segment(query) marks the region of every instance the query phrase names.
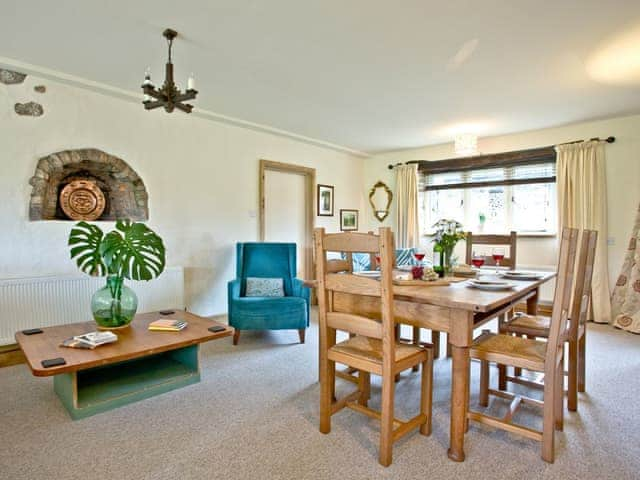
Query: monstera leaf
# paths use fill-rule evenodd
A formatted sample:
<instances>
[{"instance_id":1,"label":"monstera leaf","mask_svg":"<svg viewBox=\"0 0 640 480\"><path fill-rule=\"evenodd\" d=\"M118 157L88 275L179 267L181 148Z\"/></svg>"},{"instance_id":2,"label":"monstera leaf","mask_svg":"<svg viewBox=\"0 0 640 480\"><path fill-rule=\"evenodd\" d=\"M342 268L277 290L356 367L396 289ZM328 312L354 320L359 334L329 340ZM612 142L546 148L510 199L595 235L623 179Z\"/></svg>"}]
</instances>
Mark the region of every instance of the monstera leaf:
<instances>
[{"instance_id":1,"label":"monstera leaf","mask_svg":"<svg viewBox=\"0 0 640 480\"><path fill-rule=\"evenodd\" d=\"M76 260L76 264L80 270L90 275L97 276L104 276L107 271L106 266L102 259L100 248L103 238L103 231L98 227L83 221L75 225L69 234L68 245L71 247L70 252L70 257Z\"/></svg>"},{"instance_id":2,"label":"monstera leaf","mask_svg":"<svg viewBox=\"0 0 640 480\"><path fill-rule=\"evenodd\" d=\"M133 223L128 220L118 220L116 224L116 230L110 232L104 236L99 249L102 258L109 272L113 273L128 279L148 281L160 275L165 266L165 249L161 238L144 224L140 223Z\"/></svg>"}]
</instances>

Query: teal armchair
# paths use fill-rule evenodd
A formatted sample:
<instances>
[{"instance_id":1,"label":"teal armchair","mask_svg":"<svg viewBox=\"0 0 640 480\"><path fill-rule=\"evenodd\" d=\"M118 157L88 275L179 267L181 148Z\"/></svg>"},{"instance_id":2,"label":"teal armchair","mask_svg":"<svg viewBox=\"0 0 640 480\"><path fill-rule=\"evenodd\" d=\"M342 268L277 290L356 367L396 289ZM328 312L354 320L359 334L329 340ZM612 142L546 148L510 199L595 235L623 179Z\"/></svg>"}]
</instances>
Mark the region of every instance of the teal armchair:
<instances>
[{"instance_id":1,"label":"teal armchair","mask_svg":"<svg viewBox=\"0 0 640 480\"><path fill-rule=\"evenodd\" d=\"M228 300L229 324L235 328L233 343L237 345L241 330L261 330L294 329L298 330L301 344L305 339L305 332L309 322L310 289L304 286L303 282L296 278L296 243L247 242L236 244L236 279L228 283ZM284 297L246 297L246 277L271 278L283 278Z\"/></svg>"}]
</instances>

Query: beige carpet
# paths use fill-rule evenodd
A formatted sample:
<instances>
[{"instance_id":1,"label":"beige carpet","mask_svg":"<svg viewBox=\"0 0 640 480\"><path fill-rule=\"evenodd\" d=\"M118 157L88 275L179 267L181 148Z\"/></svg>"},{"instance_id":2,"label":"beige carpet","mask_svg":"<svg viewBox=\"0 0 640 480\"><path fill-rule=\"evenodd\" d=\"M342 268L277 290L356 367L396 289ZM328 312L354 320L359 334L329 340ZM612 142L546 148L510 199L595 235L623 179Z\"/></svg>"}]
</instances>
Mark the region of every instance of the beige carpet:
<instances>
[{"instance_id":1,"label":"beige carpet","mask_svg":"<svg viewBox=\"0 0 640 480\"><path fill-rule=\"evenodd\" d=\"M377 464L377 423L347 409L334 416L330 435L318 433L317 330L314 325L307 336L308 344L298 345L296 331L244 333L239 347L232 347L230 338L203 347L201 383L83 420L72 421L54 394L51 379L33 378L25 365L0 369L0 407L1 417L0 478L9 480L68 479L361 479L377 478L420 479L478 478L504 479L640 479L640 431L639 406L640 337L599 325L589 325L588 354L588 393L580 396L579 412L567 415L564 432L557 435L556 462L552 466L541 461L539 443L472 424L466 439L467 460L460 464L449 461L446 455L449 425L448 402L450 383L450 362L444 358L436 361L435 381L434 432L429 438L413 433L395 446L393 466L385 469ZM402 415L417 411L419 375L406 373L397 387L397 408ZM472 406L476 405L478 368L473 364ZM525 410L523 420L535 423L538 419ZM378 383L374 384L372 405L377 407ZM505 408L494 401L493 409Z\"/></svg>"}]
</instances>

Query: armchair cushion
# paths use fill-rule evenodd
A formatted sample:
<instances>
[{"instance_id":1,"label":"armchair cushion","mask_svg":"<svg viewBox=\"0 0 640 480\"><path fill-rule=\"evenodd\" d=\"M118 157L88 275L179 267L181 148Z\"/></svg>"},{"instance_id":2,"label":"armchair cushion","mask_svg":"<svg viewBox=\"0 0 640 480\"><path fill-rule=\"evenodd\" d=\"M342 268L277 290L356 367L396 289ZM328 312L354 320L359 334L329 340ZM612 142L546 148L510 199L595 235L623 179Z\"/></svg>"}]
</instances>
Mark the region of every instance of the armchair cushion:
<instances>
[{"instance_id":1,"label":"armchair cushion","mask_svg":"<svg viewBox=\"0 0 640 480\"><path fill-rule=\"evenodd\" d=\"M247 277L246 282L246 297L284 297L283 278L265 278Z\"/></svg>"}]
</instances>

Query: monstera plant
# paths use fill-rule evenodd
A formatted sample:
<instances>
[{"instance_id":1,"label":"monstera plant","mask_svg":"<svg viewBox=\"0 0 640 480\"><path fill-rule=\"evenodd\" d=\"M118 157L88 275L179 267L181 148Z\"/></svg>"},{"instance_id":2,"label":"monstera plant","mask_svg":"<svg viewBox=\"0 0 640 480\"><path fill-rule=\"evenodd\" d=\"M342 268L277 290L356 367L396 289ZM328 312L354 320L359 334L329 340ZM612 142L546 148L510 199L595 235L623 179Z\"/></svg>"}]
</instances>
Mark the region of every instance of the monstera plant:
<instances>
[{"instance_id":1,"label":"monstera plant","mask_svg":"<svg viewBox=\"0 0 640 480\"><path fill-rule=\"evenodd\" d=\"M70 233L68 242L71 258L76 260L76 264L81 271L93 276L107 276L107 285L93 294L91 306L94 318L100 329L116 329L128 327L137 310L137 298L133 290L124 285L124 279L148 281L159 276L165 268L165 249L162 239L152 230L142 223L133 223L128 220L118 220L114 229L106 234L96 225L82 221L76 224Z\"/></svg>"}]
</instances>

